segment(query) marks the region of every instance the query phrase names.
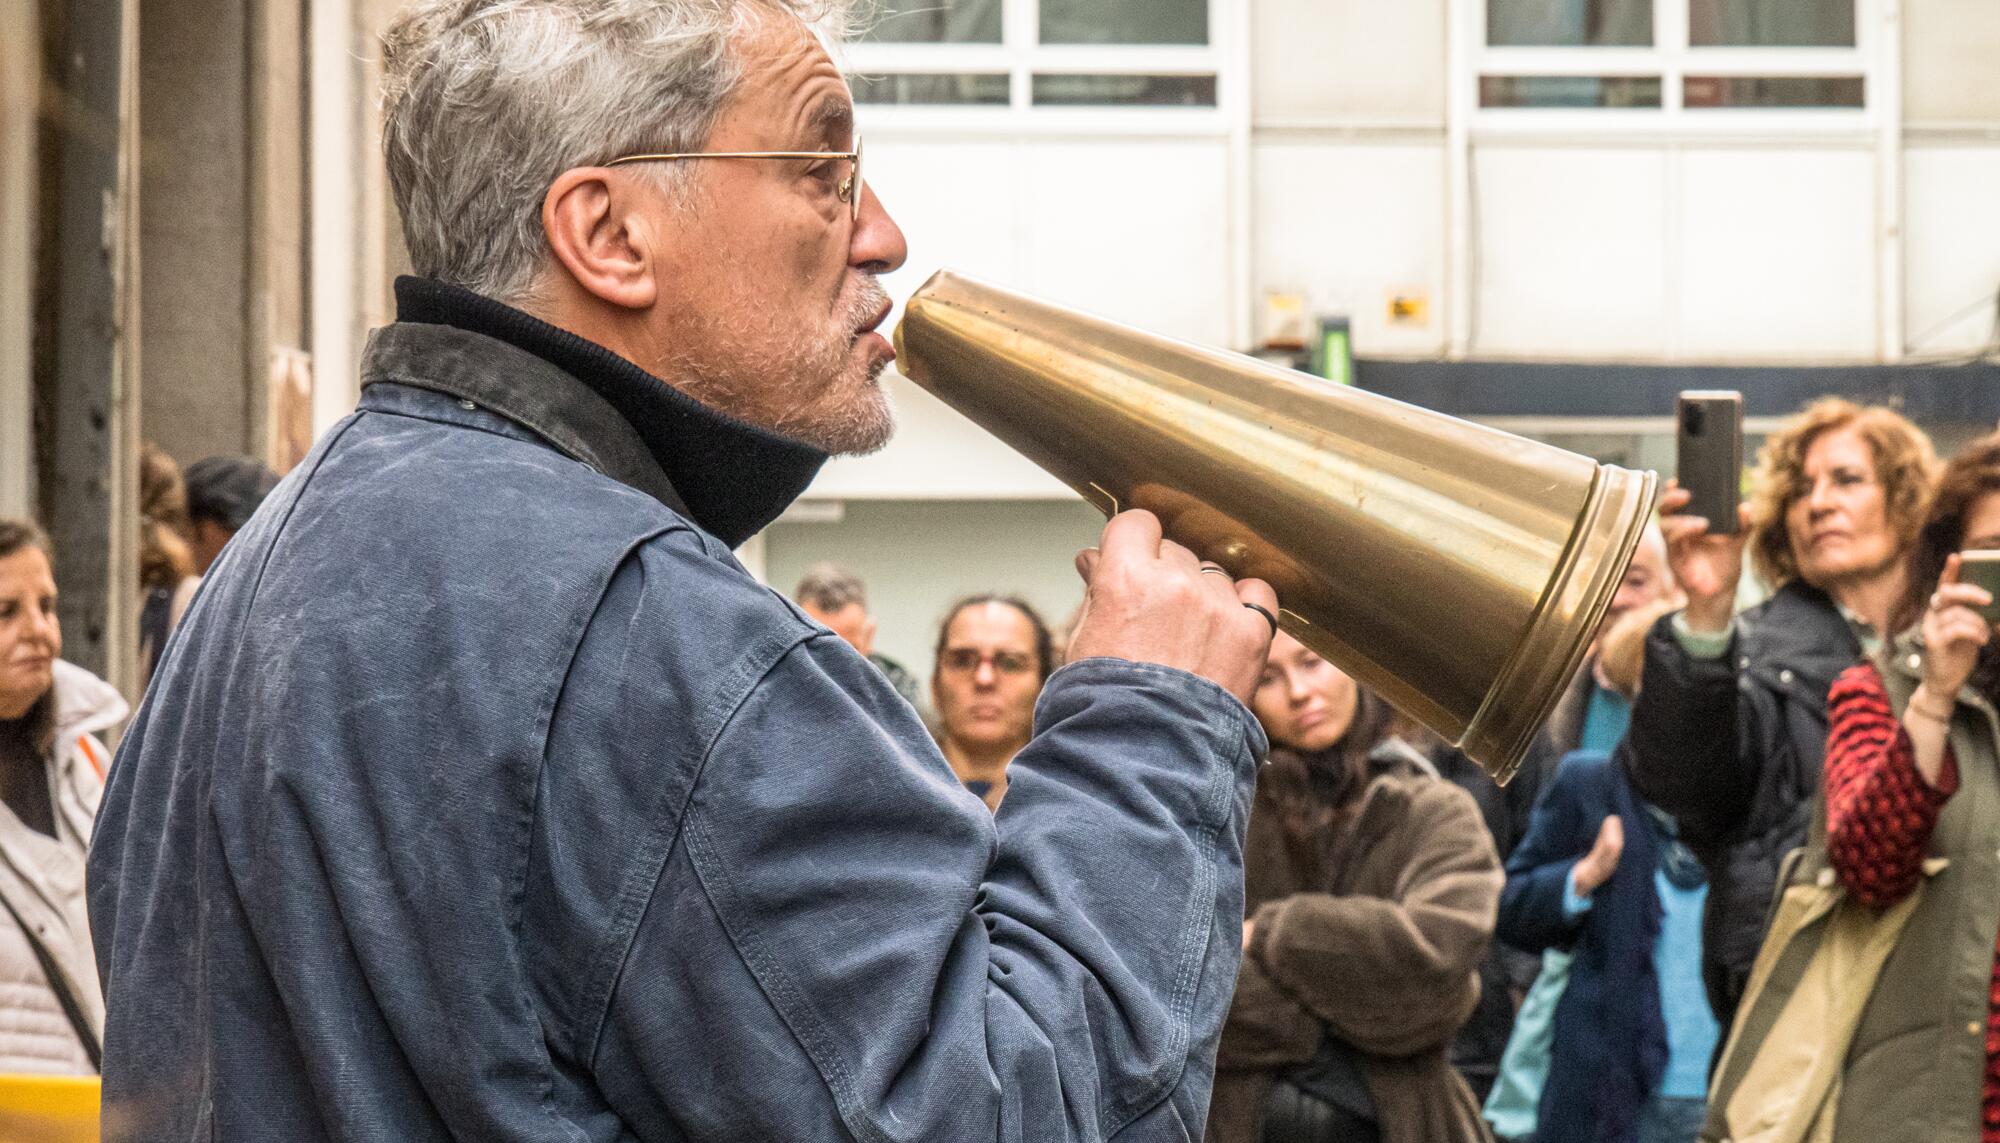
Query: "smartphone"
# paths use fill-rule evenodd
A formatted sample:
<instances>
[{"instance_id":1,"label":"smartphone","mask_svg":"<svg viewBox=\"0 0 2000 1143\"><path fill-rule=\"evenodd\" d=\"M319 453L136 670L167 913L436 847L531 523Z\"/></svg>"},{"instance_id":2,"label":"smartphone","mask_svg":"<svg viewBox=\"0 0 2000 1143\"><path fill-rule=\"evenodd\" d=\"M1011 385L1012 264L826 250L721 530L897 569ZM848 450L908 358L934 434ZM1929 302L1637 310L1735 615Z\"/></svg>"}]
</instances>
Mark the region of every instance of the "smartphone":
<instances>
[{"instance_id":1,"label":"smartphone","mask_svg":"<svg viewBox=\"0 0 2000 1143\"><path fill-rule=\"evenodd\" d=\"M1678 443L1677 480L1692 495L1686 513L1708 519L1710 534L1733 535L1738 531L1738 514L1743 466L1742 395L1738 391L1698 390L1680 392L1677 401Z\"/></svg>"},{"instance_id":2,"label":"smartphone","mask_svg":"<svg viewBox=\"0 0 2000 1143\"><path fill-rule=\"evenodd\" d=\"M1969 550L1961 553L1960 582L1974 584L1994 595L1994 602L1980 609L1980 613L1988 622L2000 623L2000 550Z\"/></svg>"}]
</instances>

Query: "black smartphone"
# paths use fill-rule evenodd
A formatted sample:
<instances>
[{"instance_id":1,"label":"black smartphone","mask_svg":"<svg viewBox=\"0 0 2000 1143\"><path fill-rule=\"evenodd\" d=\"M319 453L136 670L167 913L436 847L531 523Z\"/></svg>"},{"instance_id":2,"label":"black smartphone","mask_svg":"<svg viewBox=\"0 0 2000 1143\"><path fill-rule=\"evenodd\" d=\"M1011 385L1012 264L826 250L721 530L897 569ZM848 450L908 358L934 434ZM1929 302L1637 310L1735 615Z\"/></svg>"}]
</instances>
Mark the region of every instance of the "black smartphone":
<instances>
[{"instance_id":1,"label":"black smartphone","mask_svg":"<svg viewBox=\"0 0 2000 1143\"><path fill-rule=\"evenodd\" d=\"M1686 513L1708 519L1711 534L1734 535L1738 530L1738 514L1743 466L1742 396L1738 391L1698 390L1680 392L1677 402L1678 442L1677 480L1692 495Z\"/></svg>"},{"instance_id":2,"label":"black smartphone","mask_svg":"<svg viewBox=\"0 0 2000 1143\"><path fill-rule=\"evenodd\" d=\"M1994 602L1978 610L1988 622L2000 623L2000 550L1969 550L1961 553L1960 582L1978 585L1994 596Z\"/></svg>"}]
</instances>

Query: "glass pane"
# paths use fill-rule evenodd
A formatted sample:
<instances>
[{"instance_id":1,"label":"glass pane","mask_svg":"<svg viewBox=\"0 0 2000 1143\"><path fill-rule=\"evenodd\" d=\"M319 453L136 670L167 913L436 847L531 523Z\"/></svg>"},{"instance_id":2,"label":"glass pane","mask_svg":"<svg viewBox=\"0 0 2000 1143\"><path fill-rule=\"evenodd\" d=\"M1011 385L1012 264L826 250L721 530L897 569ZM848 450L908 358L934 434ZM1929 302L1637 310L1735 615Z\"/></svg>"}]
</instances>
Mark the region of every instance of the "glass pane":
<instances>
[{"instance_id":1,"label":"glass pane","mask_svg":"<svg viewBox=\"0 0 2000 1143\"><path fill-rule=\"evenodd\" d=\"M1650 46L1653 41L1653 0L1487 0L1487 37L1489 46Z\"/></svg>"},{"instance_id":2,"label":"glass pane","mask_svg":"<svg viewBox=\"0 0 2000 1143\"><path fill-rule=\"evenodd\" d=\"M953 105L1005 105L1009 103L1010 89L1009 76L1005 74L961 74L929 73L855 76L850 80L855 102L864 104Z\"/></svg>"},{"instance_id":3,"label":"glass pane","mask_svg":"<svg viewBox=\"0 0 2000 1143\"><path fill-rule=\"evenodd\" d=\"M1212 75L1199 76L1137 75L1038 75L1033 76L1032 101L1038 105L1216 106L1216 77Z\"/></svg>"},{"instance_id":4,"label":"glass pane","mask_svg":"<svg viewBox=\"0 0 2000 1143\"><path fill-rule=\"evenodd\" d=\"M1688 76L1684 82L1683 102L1687 108L1861 108L1864 104L1864 80L1860 77L1710 77Z\"/></svg>"},{"instance_id":5,"label":"glass pane","mask_svg":"<svg viewBox=\"0 0 2000 1143\"><path fill-rule=\"evenodd\" d=\"M1690 0L1690 43L1697 46L1779 46L1850 47L1856 44L1855 0Z\"/></svg>"},{"instance_id":6,"label":"glass pane","mask_svg":"<svg viewBox=\"0 0 2000 1143\"><path fill-rule=\"evenodd\" d=\"M905 43L974 43L997 44L1002 41L1002 0L877 0L863 39L878 42Z\"/></svg>"},{"instance_id":7,"label":"glass pane","mask_svg":"<svg viewBox=\"0 0 2000 1143\"><path fill-rule=\"evenodd\" d=\"M1202 45L1209 43L1208 0L1039 0L1040 39L1043 44L1113 44Z\"/></svg>"},{"instance_id":8,"label":"glass pane","mask_svg":"<svg viewBox=\"0 0 2000 1143\"><path fill-rule=\"evenodd\" d=\"M1661 106L1661 80L1657 77L1561 77L1539 76L1482 76L1480 82L1480 106L1488 108L1657 108Z\"/></svg>"}]
</instances>

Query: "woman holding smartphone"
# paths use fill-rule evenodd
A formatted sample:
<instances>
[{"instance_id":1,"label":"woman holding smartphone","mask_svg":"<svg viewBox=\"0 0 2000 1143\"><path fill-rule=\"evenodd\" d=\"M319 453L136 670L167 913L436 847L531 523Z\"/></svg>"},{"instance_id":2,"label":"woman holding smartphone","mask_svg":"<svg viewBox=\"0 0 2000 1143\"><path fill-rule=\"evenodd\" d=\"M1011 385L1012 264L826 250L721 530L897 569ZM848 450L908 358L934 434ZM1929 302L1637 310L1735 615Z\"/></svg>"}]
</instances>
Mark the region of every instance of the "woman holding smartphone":
<instances>
[{"instance_id":1,"label":"woman holding smartphone","mask_svg":"<svg viewBox=\"0 0 2000 1143\"><path fill-rule=\"evenodd\" d=\"M1975 443L1948 465L1912 554L1911 589L1895 613L1904 632L1876 662L1853 667L1838 679L1829 698L1830 729L1825 774L1828 861L1849 893L1870 907L1885 908L1924 890L1877 980L1836 1088L1834 1136L1841 1139L1972 1139L2000 1143L2000 811L2000 639L1995 639L1994 592L1969 581L1977 549L2000 549L2000 433Z\"/></svg>"},{"instance_id":2,"label":"woman holding smartphone","mask_svg":"<svg viewBox=\"0 0 2000 1143\"><path fill-rule=\"evenodd\" d=\"M1703 933L1704 974L1714 1015L1725 1028L1731 1024L1766 931L1783 856L1806 842L1811 807L1824 768L1828 691L1840 673L1875 651L1894 627L1894 605L1908 593L1908 555L1924 523L1937 465L1929 440L1915 425L1891 409L1828 398L1816 402L1764 444L1751 498L1733 535L1712 535L1708 520L1690 513L1688 491L1674 488L1661 497L1661 522L1675 579L1689 600L1685 609L1656 626L1647 643L1644 687L1633 705L1629 732L1616 753L1638 795L1676 818L1683 839L1708 867L1710 888ZM1739 615L1735 606L1746 557L1774 595Z\"/></svg>"}]
</instances>

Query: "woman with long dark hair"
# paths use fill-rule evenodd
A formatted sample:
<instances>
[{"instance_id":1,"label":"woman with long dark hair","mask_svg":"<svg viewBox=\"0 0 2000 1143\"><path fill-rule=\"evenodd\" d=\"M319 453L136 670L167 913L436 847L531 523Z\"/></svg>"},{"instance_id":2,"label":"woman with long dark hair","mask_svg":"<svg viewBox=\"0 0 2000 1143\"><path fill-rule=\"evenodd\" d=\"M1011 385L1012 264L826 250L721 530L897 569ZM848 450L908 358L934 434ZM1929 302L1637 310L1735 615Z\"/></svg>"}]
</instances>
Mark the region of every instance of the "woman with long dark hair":
<instances>
[{"instance_id":1,"label":"woman with long dark hair","mask_svg":"<svg viewBox=\"0 0 2000 1143\"><path fill-rule=\"evenodd\" d=\"M1502 877L1494 847L1471 795L1439 777L1422 756L1391 734L1392 710L1341 670L1280 632L1251 703L1273 746L1258 781L1245 850L1246 914L1243 967L1222 1039L1208 1137L1222 1143L1454 1143L1488 1138L1473 1094L1450 1064L1450 1044L1478 1000L1478 968L1492 934Z\"/></svg>"},{"instance_id":2,"label":"woman with long dark hair","mask_svg":"<svg viewBox=\"0 0 2000 1143\"><path fill-rule=\"evenodd\" d=\"M60 660L61 638L48 542L39 530L27 522L0 518L0 1072L87 1074L97 1071L104 1010L88 924L84 891L85 858L109 756L96 734L123 719L128 707L114 689L85 670Z\"/></svg>"},{"instance_id":3,"label":"woman with long dark hair","mask_svg":"<svg viewBox=\"0 0 2000 1143\"><path fill-rule=\"evenodd\" d=\"M1842 674L1831 694L1826 776L1826 860L1849 894L1875 909L1886 909L1920 892L1864 1007L1829 1109L1834 1139L2000 1139L2000 839L2000 646L1993 623L1978 611L1994 602L1990 593L1960 580L1961 551L2000 548L2000 433L1975 442L1947 466L1912 554L1910 589L1895 613L1902 636L1877 660Z\"/></svg>"}]
</instances>

